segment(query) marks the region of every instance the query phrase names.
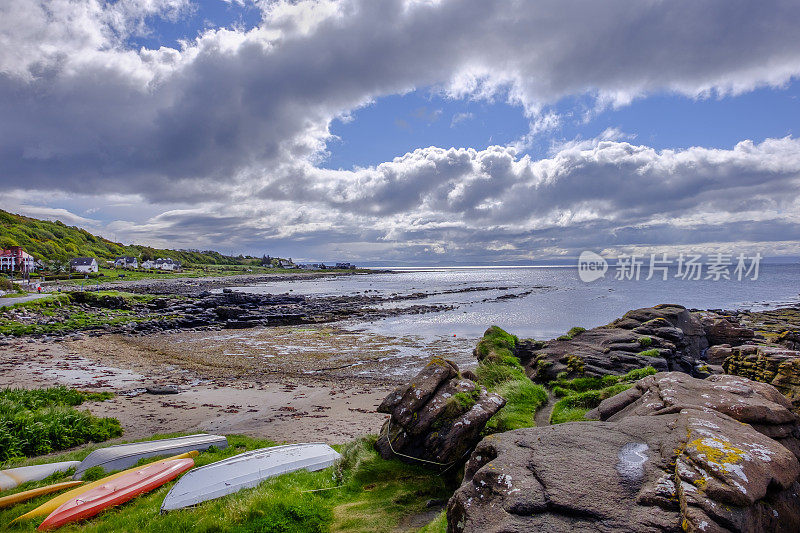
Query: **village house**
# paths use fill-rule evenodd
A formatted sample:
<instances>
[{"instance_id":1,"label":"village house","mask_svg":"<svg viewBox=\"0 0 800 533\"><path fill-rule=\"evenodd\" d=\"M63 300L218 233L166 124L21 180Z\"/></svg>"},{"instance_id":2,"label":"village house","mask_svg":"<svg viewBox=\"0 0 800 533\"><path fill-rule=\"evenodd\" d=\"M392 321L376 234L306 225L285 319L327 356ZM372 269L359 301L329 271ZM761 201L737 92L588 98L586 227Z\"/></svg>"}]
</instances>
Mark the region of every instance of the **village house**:
<instances>
[{"instance_id":1,"label":"village house","mask_svg":"<svg viewBox=\"0 0 800 533\"><path fill-rule=\"evenodd\" d=\"M122 256L115 259L114 265L116 268L133 269L138 269L138 260L136 257L128 256Z\"/></svg>"},{"instance_id":2,"label":"village house","mask_svg":"<svg viewBox=\"0 0 800 533\"><path fill-rule=\"evenodd\" d=\"M337 262L335 266L336 269L354 269L357 267L356 266L348 262Z\"/></svg>"},{"instance_id":3,"label":"village house","mask_svg":"<svg viewBox=\"0 0 800 533\"><path fill-rule=\"evenodd\" d=\"M172 271L181 270L181 263L170 258L159 258L155 260L149 260L145 261L141 264L142 268L147 269L157 269L161 270Z\"/></svg>"},{"instance_id":4,"label":"village house","mask_svg":"<svg viewBox=\"0 0 800 533\"><path fill-rule=\"evenodd\" d=\"M76 272L89 273L98 272L98 263L95 258L85 257L81 257L77 258L70 259L70 270Z\"/></svg>"},{"instance_id":5,"label":"village house","mask_svg":"<svg viewBox=\"0 0 800 533\"><path fill-rule=\"evenodd\" d=\"M0 270L4 271L19 272L24 273L34 271L36 267L35 259L29 254L22 249L22 247L16 246L6 249L0 249Z\"/></svg>"}]
</instances>

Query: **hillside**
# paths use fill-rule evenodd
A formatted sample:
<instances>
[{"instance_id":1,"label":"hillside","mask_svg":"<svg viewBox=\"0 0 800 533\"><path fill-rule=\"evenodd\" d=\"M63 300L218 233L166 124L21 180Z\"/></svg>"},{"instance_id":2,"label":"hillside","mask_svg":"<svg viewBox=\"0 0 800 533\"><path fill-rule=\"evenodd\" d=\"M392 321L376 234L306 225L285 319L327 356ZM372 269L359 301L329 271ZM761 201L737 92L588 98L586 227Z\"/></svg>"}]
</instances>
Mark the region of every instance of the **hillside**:
<instances>
[{"instance_id":1,"label":"hillside","mask_svg":"<svg viewBox=\"0 0 800 533\"><path fill-rule=\"evenodd\" d=\"M136 256L142 260L150 258L168 257L186 264L256 264L261 260L257 258L240 256L226 256L214 251L191 251L160 249L137 245L123 245L92 234L80 228L66 225L59 221L51 222L14 214L0 210L0 248L7 248L11 246L21 246L37 259L63 261L76 257L86 256L101 259L111 259L123 255Z\"/></svg>"}]
</instances>

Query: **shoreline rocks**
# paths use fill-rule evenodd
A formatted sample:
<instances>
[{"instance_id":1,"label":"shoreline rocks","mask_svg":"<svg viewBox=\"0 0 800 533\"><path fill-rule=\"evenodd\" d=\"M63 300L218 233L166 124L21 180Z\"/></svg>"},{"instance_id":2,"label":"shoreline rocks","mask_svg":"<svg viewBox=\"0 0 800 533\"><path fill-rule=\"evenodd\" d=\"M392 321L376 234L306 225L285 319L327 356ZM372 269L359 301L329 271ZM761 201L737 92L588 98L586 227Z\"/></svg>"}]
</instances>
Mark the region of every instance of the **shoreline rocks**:
<instances>
[{"instance_id":1,"label":"shoreline rocks","mask_svg":"<svg viewBox=\"0 0 800 533\"><path fill-rule=\"evenodd\" d=\"M505 405L505 400L497 394L487 392L485 388L462 375L454 362L435 357L408 385L398 388L386 397L376 411L391 415L381 429L375 448L384 459L397 458L407 462L444 470L466 461L466 455L478 441L481 432L488 420Z\"/></svg>"},{"instance_id":2,"label":"shoreline rocks","mask_svg":"<svg viewBox=\"0 0 800 533\"><path fill-rule=\"evenodd\" d=\"M634 388L604 401L597 410L604 421L579 422L518 430L489 436L480 442L466 465L463 483L448 503L448 532L537 531L603 531L646 532L699 531L715 532L796 531L800 520L800 462L797 457L798 416L789 410L790 404L774 387L734 376L713 376L705 381L676 372L656 374L639 381Z\"/></svg>"}]
</instances>

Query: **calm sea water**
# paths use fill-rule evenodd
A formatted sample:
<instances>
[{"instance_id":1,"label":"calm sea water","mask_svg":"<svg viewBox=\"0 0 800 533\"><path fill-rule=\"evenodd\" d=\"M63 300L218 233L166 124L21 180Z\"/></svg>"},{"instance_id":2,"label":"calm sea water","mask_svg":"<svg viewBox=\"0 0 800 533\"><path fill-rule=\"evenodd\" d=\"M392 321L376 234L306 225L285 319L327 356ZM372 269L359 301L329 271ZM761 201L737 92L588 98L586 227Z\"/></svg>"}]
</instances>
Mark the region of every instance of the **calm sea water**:
<instances>
[{"instance_id":1,"label":"calm sea water","mask_svg":"<svg viewBox=\"0 0 800 533\"><path fill-rule=\"evenodd\" d=\"M581 282L575 267L469 267L396 270L389 273L258 284L234 289L245 292L278 294L288 292L305 295L406 294L417 292L439 292L478 287L485 290L433 295L420 300L404 301L386 305L404 306L418 304L451 304L459 306L454 310L420 315L403 315L370 322L351 323L346 326L389 335L418 335L426 337L479 337L487 327L494 324L522 337L549 339L562 334L573 326L593 327L608 323L631 309L666 303L676 303L691 308L766 309L800 302L800 264L762 264L758 279L737 281L688 280L676 279L672 270L665 282L658 276L648 281L644 272L640 280L620 281L613 279L613 270L603 279L589 283ZM496 299L501 296L532 291L521 298Z\"/></svg>"}]
</instances>

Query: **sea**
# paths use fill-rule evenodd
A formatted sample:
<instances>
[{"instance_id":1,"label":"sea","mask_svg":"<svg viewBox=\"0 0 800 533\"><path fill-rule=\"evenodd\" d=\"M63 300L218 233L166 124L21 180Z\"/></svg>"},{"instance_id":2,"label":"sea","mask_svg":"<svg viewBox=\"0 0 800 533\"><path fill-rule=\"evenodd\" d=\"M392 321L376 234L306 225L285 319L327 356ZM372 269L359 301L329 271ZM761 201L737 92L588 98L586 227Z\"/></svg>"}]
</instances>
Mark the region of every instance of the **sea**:
<instances>
[{"instance_id":1,"label":"sea","mask_svg":"<svg viewBox=\"0 0 800 533\"><path fill-rule=\"evenodd\" d=\"M427 338L460 337L477 338L492 324L524 338L549 339L559 336L574 326L589 328L609 323L629 310L664 303L680 304L688 308L738 310L745 309L762 310L800 303L800 263L761 263L756 280L752 272L740 280L731 272L730 279L715 278L685 279L673 266L648 278L647 268L643 268L638 279L616 279L625 276L611 268L602 278L589 282L582 281L577 266L492 267L439 267L391 268L379 273L263 283L233 288L238 291L262 294L293 294L321 296L354 295L360 294L385 296L427 293L423 298L388 302L383 305L396 307L437 304L455 306L452 310L422 314L402 314L378 320L344 322L341 327L394 336L414 335Z\"/></svg>"}]
</instances>

